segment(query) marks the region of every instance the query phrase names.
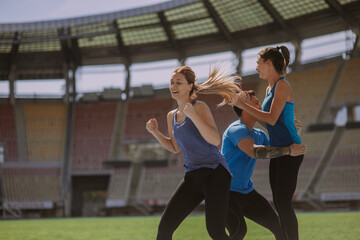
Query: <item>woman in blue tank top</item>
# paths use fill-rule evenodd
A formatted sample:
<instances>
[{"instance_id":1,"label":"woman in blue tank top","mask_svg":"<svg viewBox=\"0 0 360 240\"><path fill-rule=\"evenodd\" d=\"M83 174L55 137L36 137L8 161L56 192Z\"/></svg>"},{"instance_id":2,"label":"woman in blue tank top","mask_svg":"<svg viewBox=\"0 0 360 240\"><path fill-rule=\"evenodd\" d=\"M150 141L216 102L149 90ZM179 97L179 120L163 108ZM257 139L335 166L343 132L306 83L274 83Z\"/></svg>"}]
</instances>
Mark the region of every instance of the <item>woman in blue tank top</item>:
<instances>
[{"instance_id":1,"label":"woman in blue tank top","mask_svg":"<svg viewBox=\"0 0 360 240\"><path fill-rule=\"evenodd\" d=\"M170 90L172 98L176 100L178 108L169 112L167 116L167 120L169 137L167 137L158 130L158 124L156 119L150 119L146 124L146 128L160 143L165 148L169 151L176 153L182 150L184 155L184 161L185 175L166 207L158 227L157 240L168 240L172 239L172 235L181 223L204 199L205 201L205 211L207 231L212 239L221 240L230 239L226 233L225 226L231 176L230 170L224 158L217 147L220 143L221 139L211 112L209 106L204 102L195 100L197 94L219 94L225 99L220 105L234 103L236 99L236 92L241 91L233 81L238 77L224 77L219 73L219 69L215 68L211 73L207 81L199 85L195 83L195 74L190 67L182 66L174 70L170 83Z\"/></svg>"},{"instance_id":2,"label":"woman in blue tank top","mask_svg":"<svg viewBox=\"0 0 360 240\"><path fill-rule=\"evenodd\" d=\"M266 96L263 102L262 111L253 107L246 102L247 97L246 93L239 95L236 105L251 114L261 122L265 123L269 134L270 142L270 146L275 147L281 147L288 146L294 143L301 143L301 139L298 135L295 124L294 111L294 98L292 89L289 83L285 78L286 68L289 64L290 54L287 46L280 46L276 47L268 47L261 50L258 55L257 66L256 68L261 78L267 80L269 85L266 90ZM289 155L271 159L269 170L270 184L272 191L274 205L279 215L282 229L286 237L291 240L298 240L298 222L292 205L292 201L296 188L298 172L304 156L305 155L293 156Z\"/></svg>"}]
</instances>

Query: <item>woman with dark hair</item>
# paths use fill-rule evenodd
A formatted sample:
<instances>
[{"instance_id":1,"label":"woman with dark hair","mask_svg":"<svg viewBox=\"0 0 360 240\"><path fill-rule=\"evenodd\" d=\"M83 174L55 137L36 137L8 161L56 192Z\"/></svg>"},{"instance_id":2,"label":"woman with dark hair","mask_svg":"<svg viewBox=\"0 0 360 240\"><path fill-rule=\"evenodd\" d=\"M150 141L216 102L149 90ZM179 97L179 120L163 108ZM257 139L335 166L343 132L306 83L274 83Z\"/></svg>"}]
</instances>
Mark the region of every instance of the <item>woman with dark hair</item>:
<instances>
[{"instance_id":1,"label":"woman with dark hair","mask_svg":"<svg viewBox=\"0 0 360 240\"><path fill-rule=\"evenodd\" d=\"M282 232L278 215L268 201L260 194L255 190L253 182L251 179L257 159L268 159L288 155L297 156L306 153L306 146L302 144L291 144L290 146L278 147L270 147L267 135L261 130L254 127L257 121L251 114L233 105L234 111L239 119L230 124L223 134L223 141L221 151L227 162L234 177L231 182L230 189L229 206L226 226L230 234L231 239L238 240L243 240L247 232L245 217L257 223L271 231L274 235L276 240L285 240ZM262 109L260 103L253 90L247 91L250 97L246 102L258 109Z\"/></svg>"},{"instance_id":2,"label":"woman with dark hair","mask_svg":"<svg viewBox=\"0 0 360 240\"><path fill-rule=\"evenodd\" d=\"M294 97L292 89L289 82L285 78L286 68L289 64L290 56L289 49L285 46L279 46L277 47L268 47L263 49L258 53L258 57L256 70L258 71L260 78L267 80L268 84L266 91L266 96L262 105L262 110L257 109L246 102L247 94L243 93L238 95L238 100L235 105L254 116L259 121L265 123L269 134L270 144L271 147L281 147L288 146L294 143L300 144L301 140L296 130L294 116ZM277 157L270 159L269 175L274 204L279 216L282 230L287 238L293 240L298 240L298 224L295 212L292 205L292 199L296 188L298 172L303 159L304 155L296 156L287 155L285 156Z\"/></svg>"},{"instance_id":3,"label":"woman with dark hair","mask_svg":"<svg viewBox=\"0 0 360 240\"><path fill-rule=\"evenodd\" d=\"M221 240L229 239L225 229L226 216L228 204L229 190L231 175L229 168L224 158L217 147L221 143L221 138L218 131L210 109L206 103L195 99L197 94L217 94L222 96L224 100L220 105L236 103L236 93L240 91L239 87L235 83L236 77L225 77L219 73L219 69L215 68L211 73L207 81L201 84L194 83L196 79L195 74L191 68L186 66L182 66L174 70L169 87L172 97L177 102L178 108L169 112L167 116L168 130L169 137L167 137L158 130L158 124L156 119L150 119L146 124L146 128L160 143L163 147L172 152L178 152L182 150L184 154L184 161L185 175L169 202L162 216L158 229L157 240L168 240L172 239L172 235L181 223L204 199L205 201L205 211L207 231L212 239Z\"/></svg>"}]
</instances>

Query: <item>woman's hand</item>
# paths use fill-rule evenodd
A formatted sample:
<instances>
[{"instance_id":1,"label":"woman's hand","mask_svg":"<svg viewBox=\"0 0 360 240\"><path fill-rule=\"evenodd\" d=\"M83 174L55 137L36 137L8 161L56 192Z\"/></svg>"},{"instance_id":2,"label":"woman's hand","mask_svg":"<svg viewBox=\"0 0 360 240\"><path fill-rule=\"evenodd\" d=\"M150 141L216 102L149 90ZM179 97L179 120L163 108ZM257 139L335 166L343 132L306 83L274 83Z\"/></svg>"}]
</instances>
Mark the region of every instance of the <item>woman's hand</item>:
<instances>
[{"instance_id":1,"label":"woman's hand","mask_svg":"<svg viewBox=\"0 0 360 240\"><path fill-rule=\"evenodd\" d=\"M307 148L305 144L297 144L293 143L295 144L290 145L290 155L293 156L297 156L305 154L307 152Z\"/></svg>"},{"instance_id":2,"label":"woman's hand","mask_svg":"<svg viewBox=\"0 0 360 240\"><path fill-rule=\"evenodd\" d=\"M250 104L250 96L248 92L244 91L241 92L236 95L237 96L237 100L235 104L234 105L240 108L242 108L242 106L246 103Z\"/></svg>"},{"instance_id":3,"label":"woman's hand","mask_svg":"<svg viewBox=\"0 0 360 240\"><path fill-rule=\"evenodd\" d=\"M196 111L194 107L191 103L187 103L184 108L183 111L184 114L191 119L192 119L192 118L196 113Z\"/></svg>"},{"instance_id":4,"label":"woman's hand","mask_svg":"<svg viewBox=\"0 0 360 240\"><path fill-rule=\"evenodd\" d=\"M158 132L158 123L156 119L154 118L152 119L150 119L146 124L146 129L152 134L154 134L157 130Z\"/></svg>"},{"instance_id":5,"label":"woman's hand","mask_svg":"<svg viewBox=\"0 0 360 240\"><path fill-rule=\"evenodd\" d=\"M297 133L300 134L303 126L302 122L297 119L296 120L296 116L294 119L295 123L295 126L297 130Z\"/></svg>"}]
</instances>

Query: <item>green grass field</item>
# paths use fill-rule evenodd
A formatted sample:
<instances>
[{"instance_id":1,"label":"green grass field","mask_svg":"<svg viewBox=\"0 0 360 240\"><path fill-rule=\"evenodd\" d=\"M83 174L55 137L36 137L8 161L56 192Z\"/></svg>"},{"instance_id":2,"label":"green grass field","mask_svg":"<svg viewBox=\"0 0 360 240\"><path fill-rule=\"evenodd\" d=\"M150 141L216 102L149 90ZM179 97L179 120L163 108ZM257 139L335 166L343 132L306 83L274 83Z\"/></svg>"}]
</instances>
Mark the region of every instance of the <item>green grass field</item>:
<instances>
[{"instance_id":1,"label":"green grass field","mask_svg":"<svg viewBox=\"0 0 360 240\"><path fill-rule=\"evenodd\" d=\"M4 220L0 221L0 239L5 240L114 240L155 240L157 227L160 217L156 216L154 217L120 217L98 218L80 218L58 219L22 220ZM356 240L360 239L360 212L346 212L344 213L299 213L298 217L300 232L300 239L305 240ZM205 228L204 215L192 215L184 221L174 235L174 240L208 240L209 238ZM248 220L248 232L245 239L263 240L274 239L271 233L267 230Z\"/></svg>"}]
</instances>

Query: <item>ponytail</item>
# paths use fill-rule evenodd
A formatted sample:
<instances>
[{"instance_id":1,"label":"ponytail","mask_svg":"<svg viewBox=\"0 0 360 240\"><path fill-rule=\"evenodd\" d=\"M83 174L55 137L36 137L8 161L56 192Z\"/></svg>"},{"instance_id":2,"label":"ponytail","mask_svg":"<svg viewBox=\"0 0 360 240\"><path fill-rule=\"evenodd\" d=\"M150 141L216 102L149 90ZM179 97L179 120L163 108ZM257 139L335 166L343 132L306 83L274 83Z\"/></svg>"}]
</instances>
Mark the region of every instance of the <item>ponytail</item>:
<instances>
[{"instance_id":1,"label":"ponytail","mask_svg":"<svg viewBox=\"0 0 360 240\"><path fill-rule=\"evenodd\" d=\"M282 55L284 59L284 65L282 70L282 74L285 74L286 73L286 69L289 64L290 58L290 53L287 47L283 45L282 45L278 48L280 48Z\"/></svg>"},{"instance_id":2,"label":"ponytail","mask_svg":"<svg viewBox=\"0 0 360 240\"><path fill-rule=\"evenodd\" d=\"M215 66L210 72L209 75L208 80L201 84L195 86L197 93L202 94L215 94L219 95L223 97L223 101L217 105L220 107L230 103L236 103L236 94L242 91L241 90L238 83L241 79L241 77L236 75L234 76L226 76L224 72L220 71L219 66Z\"/></svg>"},{"instance_id":3,"label":"ponytail","mask_svg":"<svg viewBox=\"0 0 360 240\"><path fill-rule=\"evenodd\" d=\"M173 73L180 73L184 74L186 79L189 84L194 84L189 94L191 99L195 99L197 96L197 94L216 94L221 96L225 99L218 105L220 107L229 103L236 103L236 94L242 91L238 82L242 78L239 76L225 76L224 72L220 72L220 67L216 66L210 71L209 75L208 80L203 83L199 84L195 84L196 78L195 73L190 67L186 66L182 66L175 69Z\"/></svg>"}]
</instances>

